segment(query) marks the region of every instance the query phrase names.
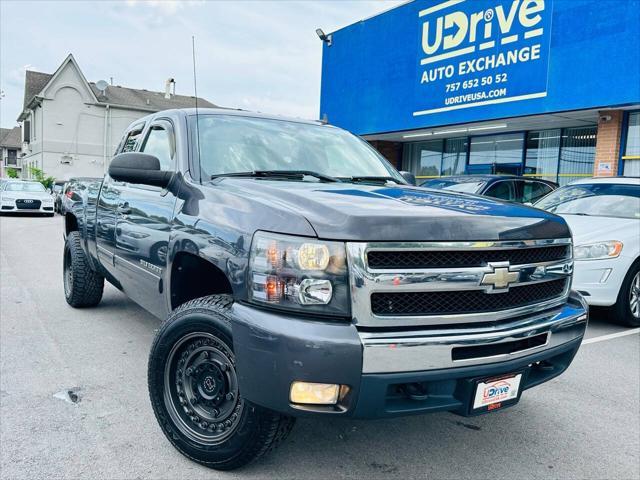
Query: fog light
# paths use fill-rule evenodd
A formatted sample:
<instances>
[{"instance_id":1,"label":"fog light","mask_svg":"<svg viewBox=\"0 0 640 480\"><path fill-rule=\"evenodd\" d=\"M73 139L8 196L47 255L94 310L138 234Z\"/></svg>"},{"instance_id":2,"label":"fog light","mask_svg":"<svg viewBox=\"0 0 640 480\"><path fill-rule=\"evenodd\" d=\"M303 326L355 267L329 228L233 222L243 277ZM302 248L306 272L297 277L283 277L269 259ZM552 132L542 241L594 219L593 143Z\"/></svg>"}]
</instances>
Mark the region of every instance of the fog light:
<instances>
[{"instance_id":1,"label":"fog light","mask_svg":"<svg viewBox=\"0 0 640 480\"><path fill-rule=\"evenodd\" d=\"M290 395L290 399L291 403L304 404L333 405L337 403L339 392L339 385L335 384L311 383L305 382L294 382L291 384Z\"/></svg>"}]
</instances>

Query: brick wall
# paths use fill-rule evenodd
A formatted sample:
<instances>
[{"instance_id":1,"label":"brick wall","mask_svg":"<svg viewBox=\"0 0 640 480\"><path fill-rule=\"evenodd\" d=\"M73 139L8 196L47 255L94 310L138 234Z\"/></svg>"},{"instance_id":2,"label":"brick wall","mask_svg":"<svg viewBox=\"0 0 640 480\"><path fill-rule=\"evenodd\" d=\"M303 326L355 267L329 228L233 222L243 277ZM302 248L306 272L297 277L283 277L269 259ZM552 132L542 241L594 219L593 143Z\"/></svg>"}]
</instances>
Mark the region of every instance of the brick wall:
<instances>
[{"instance_id":1,"label":"brick wall","mask_svg":"<svg viewBox=\"0 0 640 480\"><path fill-rule=\"evenodd\" d=\"M599 112L599 119L596 146L596 150L594 170L594 176L617 176L620 151L620 147L623 119L623 110L605 110Z\"/></svg>"},{"instance_id":2,"label":"brick wall","mask_svg":"<svg viewBox=\"0 0 640 480\"><path fill-rule=\"evenodd\" d=\"M403 169L402 168L402 143L397 142L385 141L379 141L376 140L368 142L376 149L399 170Z\"/></svg>"}]
</instances>

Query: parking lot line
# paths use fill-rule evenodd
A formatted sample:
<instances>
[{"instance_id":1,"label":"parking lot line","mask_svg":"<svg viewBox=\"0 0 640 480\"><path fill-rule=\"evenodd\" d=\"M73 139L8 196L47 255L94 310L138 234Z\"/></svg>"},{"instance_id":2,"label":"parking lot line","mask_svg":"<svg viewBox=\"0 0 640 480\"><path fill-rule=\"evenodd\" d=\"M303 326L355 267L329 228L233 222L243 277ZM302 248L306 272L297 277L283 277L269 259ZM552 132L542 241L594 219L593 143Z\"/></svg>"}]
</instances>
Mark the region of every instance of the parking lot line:
<instances>
[{"instance_id":1,"label":"parking lot line","mask_svg":"<svg viewBox=\"0 0 640 480\"><path fill-rule=\"evenodd\" d=\"M604 335L587 339L582 342L583 345L593 343L604 341L621 337L640 333L640 328L636 328L636 329Z\"/></svg>"}]
</instances>

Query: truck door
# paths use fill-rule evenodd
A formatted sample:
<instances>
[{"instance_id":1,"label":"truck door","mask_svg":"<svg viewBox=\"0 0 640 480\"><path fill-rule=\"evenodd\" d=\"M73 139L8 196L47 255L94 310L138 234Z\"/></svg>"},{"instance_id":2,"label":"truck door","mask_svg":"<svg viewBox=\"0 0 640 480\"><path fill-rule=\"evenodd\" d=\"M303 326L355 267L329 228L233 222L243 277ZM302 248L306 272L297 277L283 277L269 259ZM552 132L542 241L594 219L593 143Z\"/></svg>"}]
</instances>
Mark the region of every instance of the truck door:
<instances>
[{"instance_id":1,"label":"truck door","mask_svg":"<svg viewBox=\"0 0 640 480\"><path fill-rule=\"evenodd\" d=\"M97 202L96 240L97 256L102 266L114 276L115 270L114 256L115 254L115 243L117 211L121 190L125 183L115 181L106 174ZM139 123L130 128L128 132L123 136L123 140L117 149L116 153L135 151L138 147L139 143L144 127L144 123Z\"/></svg>"},{"instance_id":2,"label":"truck door","mask_svg":"<svg viewBox=\"0 0 640 480\"><path fill-rule=\"evenodd\" d=\"M162 318L168 313L163 290L164 274L167 267L168 248L172 221L176 198L172 192L158 187L128 183L121 186L118 204L115 240L116 244L115 261L118 279L127 295L142 306ZM160 161L161 169L173 171L176 167L176 154L174 130L169 120L154 120L148 128L138 151L156 156Z\"/></svg>"}]
</instances>

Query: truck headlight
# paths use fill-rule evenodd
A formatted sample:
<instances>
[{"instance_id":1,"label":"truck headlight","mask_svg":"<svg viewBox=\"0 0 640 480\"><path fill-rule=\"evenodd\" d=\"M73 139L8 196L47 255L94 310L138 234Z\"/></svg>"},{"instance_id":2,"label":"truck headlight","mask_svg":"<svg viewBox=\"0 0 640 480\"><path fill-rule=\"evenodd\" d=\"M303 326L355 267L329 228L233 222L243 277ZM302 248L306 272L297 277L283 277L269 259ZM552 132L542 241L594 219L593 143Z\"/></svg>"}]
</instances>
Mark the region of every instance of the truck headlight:
<instances>
[{"instance_id":1,"label":"truck headlight","mask_svg":"<svg viewBox=\"0 0 640 480\"><path fill-rule=\"evenodd\" d=\"M619 241L606 241L604 242L600 242L588 244L578 245L574 247L574 260L595 260L600 259L615 258L619 256L623 247L623 243Z\"/></svg>"},{"instance_id":2,"label":"truck headlight","mask_svg":"<svg viewBox=\"0 0 640 480\"><path fill-rule=\"evenodd\" d=\"M348 278L345 245L341 242L324 241L307 238L261 232L257 232L253 239L250 258L249 297L253 302L305 312L344 316L349 316Z\"/></svg>"}]
</instances>

